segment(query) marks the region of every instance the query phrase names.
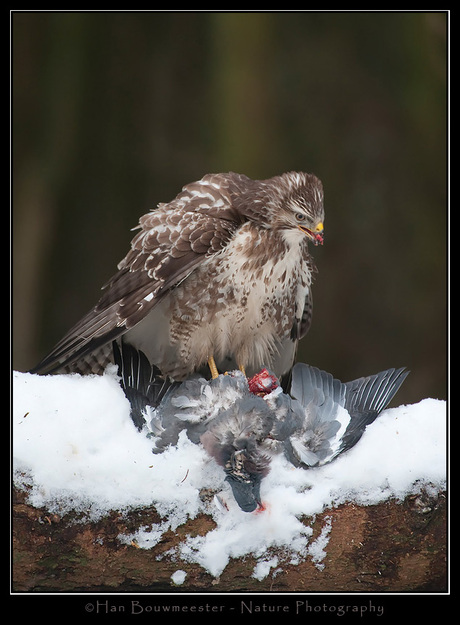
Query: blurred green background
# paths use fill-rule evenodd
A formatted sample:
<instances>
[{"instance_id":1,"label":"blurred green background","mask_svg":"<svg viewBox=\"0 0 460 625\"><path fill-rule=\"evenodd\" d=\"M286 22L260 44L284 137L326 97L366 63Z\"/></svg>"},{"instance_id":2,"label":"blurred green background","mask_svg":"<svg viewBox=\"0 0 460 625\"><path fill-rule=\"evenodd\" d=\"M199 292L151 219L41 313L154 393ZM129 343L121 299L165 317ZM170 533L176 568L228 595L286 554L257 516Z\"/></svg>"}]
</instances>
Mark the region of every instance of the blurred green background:
<instances>
[{"instance_id":1,"label":"blurred green background","mask_svg":"<svg viewBox=\"0 0 460 625\"><path fill-rule=\"evenodd\" d=\"M210 172L234 171L262 179L291 170L314 172L323 182L325 194L325 245L312 251L319 271L314 286L314 313L312 329L302 343L298 359L328 370L344 381L392 366L408 366L412 373L398 395L398 403L412 403L426 397L446 398L447 306L447 15L442 12L271 12L249 13L203 12L28 12L12 14L13 154L13 367L23 371L33 366L99 298L100 290L127 251L138 218L158 203L170 201L184 185Z\"/></svg>"}]
</instances>

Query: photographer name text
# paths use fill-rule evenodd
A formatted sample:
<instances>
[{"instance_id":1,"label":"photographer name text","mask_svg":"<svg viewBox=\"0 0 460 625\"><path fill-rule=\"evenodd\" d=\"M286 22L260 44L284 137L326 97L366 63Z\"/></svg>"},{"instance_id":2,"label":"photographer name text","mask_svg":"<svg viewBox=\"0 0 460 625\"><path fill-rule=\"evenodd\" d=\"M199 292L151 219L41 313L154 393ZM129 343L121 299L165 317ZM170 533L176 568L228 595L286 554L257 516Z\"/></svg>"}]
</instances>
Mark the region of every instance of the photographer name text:
<instances>
[{"instance_id":1,"label":"photographer name text","mask_svg":"<svg viewBox=\"0 0 460 625\"><path fill-rule=\"evenodd\" d=\"M236 601L234 605L207 602L187 603L182 604L176 603L149 603L138 600L132 600L124 604L117 604L106 601L96 601L85 604L85 611L97 614L125 613L132 615L144 615L163 613L213 613L217 614L231 612L242 614L276 613L280 614L284 613L312 615L326 614L339 617L347 615L353 615L361 617L373 615L379 617L383 615L384 608L370 600L362 603L342 603L332 604L299 599L284 603L257 602L252 600L244 600Z\"/></svg>"}]
</instances>

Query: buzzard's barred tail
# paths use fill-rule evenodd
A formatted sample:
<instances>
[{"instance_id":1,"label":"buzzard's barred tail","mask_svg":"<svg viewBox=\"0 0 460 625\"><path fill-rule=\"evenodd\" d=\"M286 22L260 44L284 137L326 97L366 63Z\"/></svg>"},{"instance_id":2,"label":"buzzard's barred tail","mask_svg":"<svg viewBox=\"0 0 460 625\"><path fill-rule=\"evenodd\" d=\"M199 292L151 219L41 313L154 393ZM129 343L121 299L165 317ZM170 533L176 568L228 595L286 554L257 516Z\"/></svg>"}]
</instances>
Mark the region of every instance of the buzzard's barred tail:
<instances>
[{"instance_id":1,"label":"buzzard's barred tail","mask_svg":"<svg viewBox=\"0 0 460 625\"><path fill-rule=\"evenodd\" d=\"M91 362L93 353L98 360L97 353L101 350L105 350L108 345L109 352L111 343L125 332L126 328L115 325L111 328L108 319L109 313L105 311L99 312L92 310L79 321L57 344L50 353L31 369L29 373L55 373L69 371L80 372L78 365L79 361ZM102 373L108 362L101 361L103 366L87 372L84 367L80 370L83 374L90 373Z\"/></svg>"},{"instance_id":2,"label":"buzzard's barred tail","mask_svg":"<svg viewBox=\"0 0 460 625\"><path fill-rule=\"evenodd\" d=\"M33 368L29 370L29 373L42 375L59 374L67 374L76 373L82 375L102 375L109 364L113 364L113 351L110 343L103 345L84 355L62 360L62 361L46 358Z\"/></svg>"}]
</instances>

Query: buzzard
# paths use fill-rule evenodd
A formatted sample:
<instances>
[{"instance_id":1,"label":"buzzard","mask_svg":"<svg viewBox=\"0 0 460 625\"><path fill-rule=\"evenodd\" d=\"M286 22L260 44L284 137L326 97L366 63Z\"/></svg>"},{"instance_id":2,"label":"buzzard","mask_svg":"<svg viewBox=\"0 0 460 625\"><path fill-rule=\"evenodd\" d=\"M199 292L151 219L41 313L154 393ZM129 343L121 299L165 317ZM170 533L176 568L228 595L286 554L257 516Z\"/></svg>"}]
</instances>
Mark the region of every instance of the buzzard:
<instances>
[{"instance_id":1,"label":"buzzard","mask_svg":"<svg viewBox=\"0 0 460 625\"><path fill-rule=\"evenodd\" d=\"M217 377L218 371L238 367L249 372L268 366L278 377L291 369L298 341L309 329L312 311L311 282L315 268L308 249L308 243L323 244L323 185L315 175L304 173L290 172L264 180L254 180L237 173L208 174L198 181L188 184L170 203L160 203L156 209L141 217L129 251L118 267L118 271L103 288L102 298L31 372L76 371L82 373L101 373L113 357L112 343L121 340L144 352L151 363L155 364L164 376L180 381L209 365L213 377Z\"/></svg>"}]
</instances>

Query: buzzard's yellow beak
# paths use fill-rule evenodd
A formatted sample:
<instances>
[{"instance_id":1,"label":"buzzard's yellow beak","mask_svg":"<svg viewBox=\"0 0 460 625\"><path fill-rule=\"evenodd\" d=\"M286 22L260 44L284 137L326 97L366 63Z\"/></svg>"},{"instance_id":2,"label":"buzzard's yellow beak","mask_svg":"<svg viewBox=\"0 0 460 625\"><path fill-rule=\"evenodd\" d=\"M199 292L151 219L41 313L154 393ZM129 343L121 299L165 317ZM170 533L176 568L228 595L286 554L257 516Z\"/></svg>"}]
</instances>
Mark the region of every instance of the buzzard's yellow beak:
<instances>
[{"instance_id":1,"label":"buzzard's yellow beak","mask_svg":"<svg viewBox=\"0 0 460 625\"><path fill-rule=\"evenodd\" d=\"M312 240L315 245L322 245L324 240L323 234L324 226L322 222L319 222L313 231L309 229L304 226L298 225L299 229L306 234Z\"/></svg>"}]
</instances>

